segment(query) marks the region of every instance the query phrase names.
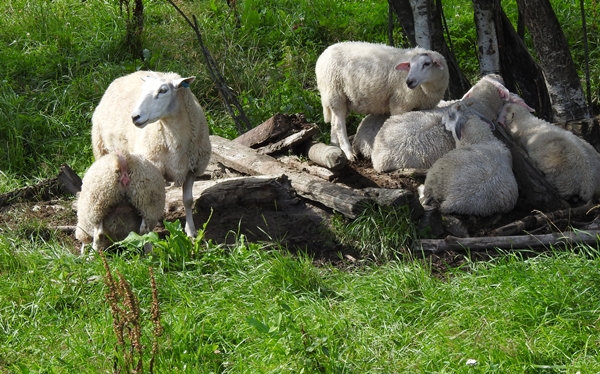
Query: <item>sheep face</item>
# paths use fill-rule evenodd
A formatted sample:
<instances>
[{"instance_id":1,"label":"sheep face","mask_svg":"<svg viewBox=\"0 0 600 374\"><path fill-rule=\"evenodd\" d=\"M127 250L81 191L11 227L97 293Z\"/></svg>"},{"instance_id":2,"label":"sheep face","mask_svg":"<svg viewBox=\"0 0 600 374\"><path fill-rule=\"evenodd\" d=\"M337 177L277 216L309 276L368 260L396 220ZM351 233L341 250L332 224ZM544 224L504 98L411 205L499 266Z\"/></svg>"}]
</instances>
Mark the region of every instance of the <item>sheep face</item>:
<instances>
[{"instance_id":1,"label":"sheep face","mask_svg":"<svg viewBox=\"0 0 600 374\"><path fill-rule=\"evenodd\" d=\"M134 107L131 116L133 122L137 127L142 128L149 124L157 121L168 116L175 111L178 104L177 95L177 90L182 89L187 89L196 77L192 77L182 78L168 81L163 79L148 77L144 78L144 83L142 84L140 96Z\"/></svg>"},{"instance_id":2,"label":"sheep face","mask_svg":"<svg viewBox=\"0 0 600 374\"><path fill-rule=\"evenodd\" d=\"M441 123L443 124L446 130L451 132L456 142L460 142L461 136L462 128L468 119L468 115L465 115L464 111L467 110L466 105L461 103L457 103L450 106L448 110L443 114Z\"/></svg>"},{"instance_id":3,"label":"sheep face","mask_svg":"<svg viewBox=\"0 0 600 374\"><path fill-rule=\"evenodd\" d=\"M401 63L396 66L396 70L408 71L406 82L407 86L412 90L421 84L432 81L437 76L437 72L444 69L445 64L442 56L435 56L430 53L419 53L411 58L408 62Z\"/></svg>"}]
</instances>

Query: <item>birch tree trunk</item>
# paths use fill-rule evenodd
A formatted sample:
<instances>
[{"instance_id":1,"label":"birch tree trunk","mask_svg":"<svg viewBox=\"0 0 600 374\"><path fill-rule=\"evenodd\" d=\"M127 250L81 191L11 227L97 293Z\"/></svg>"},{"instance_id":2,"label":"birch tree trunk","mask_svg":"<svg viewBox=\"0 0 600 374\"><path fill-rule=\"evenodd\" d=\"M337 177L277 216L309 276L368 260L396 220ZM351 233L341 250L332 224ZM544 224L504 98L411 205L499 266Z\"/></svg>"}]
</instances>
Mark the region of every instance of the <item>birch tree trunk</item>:
<instances>
[{"instance_id":1,"label":"birch tree trunk","mask_svg":"<svg viewBox=\"0 0 600 374\"><path fill-rule=\"evenodd\" d=\"M474 17L477 33L477 53L479 60L479 68L481 76L489 74L501 74L499 47L495 20L499 7L498 1L482 0L473 0L474 13Z\"/></svg>"},{"instance_id":2,"label":"birch tree trunk","mask_svg":"<svg viewBox=\"0 0 600 374\"><path fill-rule=\"evenodd\" d=\"M411 47L419 46L437 51L445 57L449 68L450 78L446 99L459 99L470 87L470 83L466 78L458 66L455 56L448 46L444 37L444 33L442 23L442 5L441 0L388 0L390 5L390 9L395 13L405 34L411 43ZM429 39L425 42L425 36Z\"/></svg>"},{"instance_id":3,"label":"birch tree trunk","mask_svg":"<svg viewBox=\"0 0 600 374\"><path fill-rule=\"evenodd\" d=\"M590 114L578 74L572 58L568 44L558 20L553 10L549 0L516 0L517 4L523 15L524 22L532 38L535 50L539 58L539 63L544 72L547 87L552 102L553 112L552 122L576 119L590 118Z\"/></svg>"}]
</instances>

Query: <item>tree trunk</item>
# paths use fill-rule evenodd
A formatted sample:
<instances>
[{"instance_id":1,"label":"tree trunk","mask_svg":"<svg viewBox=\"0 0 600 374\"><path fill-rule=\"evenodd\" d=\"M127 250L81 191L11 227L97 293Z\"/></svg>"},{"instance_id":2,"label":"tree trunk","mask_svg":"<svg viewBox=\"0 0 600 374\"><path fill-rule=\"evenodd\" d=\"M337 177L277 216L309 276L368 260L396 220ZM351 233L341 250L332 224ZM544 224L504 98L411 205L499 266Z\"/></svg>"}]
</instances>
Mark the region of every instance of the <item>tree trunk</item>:
<instances>
[{"instance_id":1,"label":"tree trunk","mask_svg":"<svg viewBox=\"0 0 600 374\"><path fill-rule=\"evenodd\" d=\"M499 4L497 0L493 1L485 0L473 0L474 14L474 18L477 31L477 53L479 60L480 75L483 76L489 74L500 74L500 59L497 33L495 20L499 8Z\"/></svg>"},{"instance_id":2,"label":"tree trunk","mask_svg":"<svg viewBox=\"0 0 600 374\"><path fill-rule=\"evenodd\" d=\"M437 51L443 55L447 62L450 74L450 80L445 99L459 99L470 87L470 83L466 78L458 66L457 61L452 51L448 46L444 37L444 29L442 23L442 5L441 0L389 0L390 8L396 15L401 25L404 32L410 42L412 47L419 46ZM424 32L430 33L427 35L428 41L424 41Z\"/></svg>"},{"instance_id":3,"label":"tree trunk","mask_svg":"<svg viewBox=\"0 0 600 374\"><path fill-rule=\"evenodd\" d=\"M571 55L568 44L558 20L553 10L549 0L516 0L518 6L523 15L524 22L532 38L535 50L538 56L540 65L543 69L553 108L552 122L576 119L590 118L590 113L586 103L585 97L578 74Z\"/></svg>"}]
</instances>

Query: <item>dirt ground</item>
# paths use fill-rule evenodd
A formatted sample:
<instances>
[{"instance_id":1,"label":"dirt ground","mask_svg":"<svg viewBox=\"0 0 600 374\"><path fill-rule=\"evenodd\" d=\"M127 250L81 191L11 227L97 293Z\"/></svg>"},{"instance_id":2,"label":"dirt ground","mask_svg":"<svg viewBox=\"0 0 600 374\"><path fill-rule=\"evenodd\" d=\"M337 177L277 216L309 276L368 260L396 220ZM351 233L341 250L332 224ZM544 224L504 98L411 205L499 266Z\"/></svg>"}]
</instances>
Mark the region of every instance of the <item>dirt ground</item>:
<instances>
[{"instance_id":1,"label":"dirt ground","mask_svg":"<svg viewBox=\"0 0 600 374\"><path fill-rule=\"evenodd\" d=\"M241 199L231 199L231 203L212 207L204 206L199 199L195 207L196 211L194 218L197 228L201 228L206 224L205 239L218 243L232 243L242 234L251 242L281 243L294 251L300 250L311 254L317 264L327 263L342 267L350 266L361 257L356 248L345 246L336 241L329 228L333 215L331 209L298 196L291 189L282 189L277 197L269 201L247 204ZM51 231L58 230L66 248L76 254L81 245L75 238L73 229L77 222L76 213L73 207L74 196L67 194L57 194L41 201L21 201L0 207L0 231L17 230L20 235L49 235ZM424 180L419 177L408 178L388 173L377 173L368 160L360 160L345 167L336 181L355 188L373 187L405 189L416 193L416 189ZM516 208L507 214L483 218L467 217L457 217L468 227L470 236L486 236L492 229L521 218L531 212ZM449 252L435 255L428 255L425 260L441 272L450 267L455 267L465 262L466 252ZM203 179L221 179L240 175L211 163ZM470 260L487 259L495 255L495 251L470 253ZM185 217L179 212L168 212L164 218L170 221L180 219L183 225ZM162 235L168 234L161 225L155 229Z\"/></svg>"}]
</instances>

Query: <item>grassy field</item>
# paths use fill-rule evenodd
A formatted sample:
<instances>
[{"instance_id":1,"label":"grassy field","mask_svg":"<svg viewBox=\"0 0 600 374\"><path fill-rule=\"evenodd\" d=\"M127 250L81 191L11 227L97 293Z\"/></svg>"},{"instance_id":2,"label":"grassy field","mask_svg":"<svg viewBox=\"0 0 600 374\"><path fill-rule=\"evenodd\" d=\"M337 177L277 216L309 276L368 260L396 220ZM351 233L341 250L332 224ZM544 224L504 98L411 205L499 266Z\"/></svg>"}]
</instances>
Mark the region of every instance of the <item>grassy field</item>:
<instances>
[{"instance_id":1,"label":"grassy field","mask_svg":"<svg viewBox=\"0 0 600 374\"><path fill-rule=\"evenodd\" d=\"M145 372L179 373L600 373L600 255L597 247L551 248L540 257L511 253L489 262L470 262L439 275L426 260L419 259L316 267L308 256L293 256L277 245L249 243L240 235L232 246L188 240L177 225L168 226L172 234L163 240L150 236L157 249L153 256L139 256L133 251L106 259L73 256L63 235L34 222L23 222L16 228L0 228L0 373L73 373L132 372L140 362ZM117 1L81 0L2 0L0 27L0 193L56 175L60 164L67 163L82 175L91 163L90 116L110 81L137 69L168 70L198 77L191 87L206 111L212 133L233 139L237 133L206 70L194 33L165 0L145 0L143 44L149 54L130 53L124 45L126 21ZM340 40L387 42L387 1L239 0L230 8L225 0L177 1L186 14L197 16L207 45L226 80L255 126L277 112L303 112L309 121L322 123L320 103L314 80L314 62L325 46ZM461 68L472 79L478 75L470 1L445 0L445 14ZM579 1L552 1L569 40L576 63L583 70ZM591 61L598 61L598 12L596 0L586 0ZM600 92L598 67L592 62L592 97L597 103ZM350 233L363 238L371 233L357 224ZM403 245L406 239L389 236L388 247ZM503 1L504 7L515 20L515 2ZM397 28L393 36L400 42L402 35ZM415 229L406 227L403 236Z\"/></svg>"}]
</instances>

